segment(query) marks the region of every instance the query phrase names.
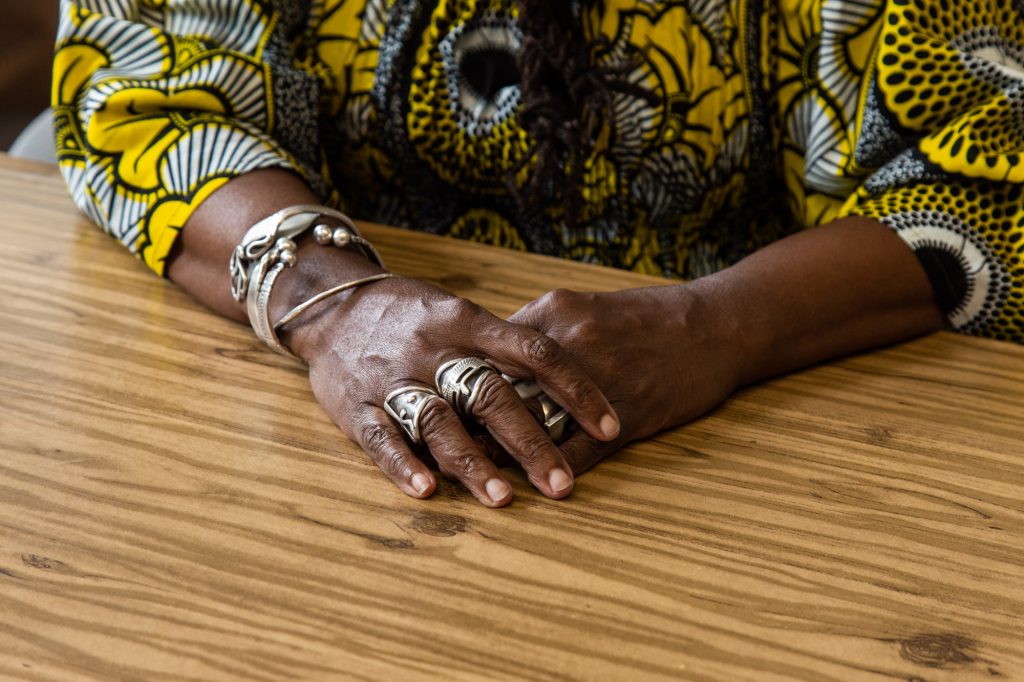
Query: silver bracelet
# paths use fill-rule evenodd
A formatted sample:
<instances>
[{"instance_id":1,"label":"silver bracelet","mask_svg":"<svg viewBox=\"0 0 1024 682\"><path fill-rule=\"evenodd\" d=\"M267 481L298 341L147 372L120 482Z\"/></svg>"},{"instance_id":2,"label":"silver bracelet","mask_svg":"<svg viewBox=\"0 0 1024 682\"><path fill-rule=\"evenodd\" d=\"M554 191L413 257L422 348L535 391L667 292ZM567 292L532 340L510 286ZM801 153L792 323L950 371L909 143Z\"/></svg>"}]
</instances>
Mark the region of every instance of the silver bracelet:
<instances>
[{"instance_id":1,"label":"silver bracelet","mask_svg":"<svg viewBox=\"0 0 1024 682\"><path fill-rule=\"evenodd\" d=\"M257 336L263 343L279 353L295 357L293 353L282 344L277 336L276 331L269 319L269 302L273 286L279 274L287 266L282 262L275 264L267 270L266 265L269 259L262 259L256 263L253 274L253 285L250 289L250 295L247 299L247 310L251 325Z\"/></svg>"},{"instance_id":2,"label":"silver bracelet","mask_svg":"<svg viewBox=\"0 0 1024 682\"><path fill-rule=\"evenodd\" d=\"M333 287L316 295L296 306L282 317L272 328L276 339L276 332L284 326L318 303L340 293L360 286L385 279L402 277L394 273L381 273L362 278Z\"/></svg>"},{"instance_id":3,"label":"silver bracelet","mask_svg":"<svg viewBox=\"0 0 1024 682\"><path fill-rule=\"evenodd\" d=\"M333 245L339 248L348 248L353 245L357 246L372 260L382 267L382 262L378 253L373 245L359 234L350 220L348 225L333 228L327 225L317 225L312 232L316 242L323 246Z\"/></svg>"},{"instance_id":4,"label":"silver bracelet","mask_svg":"<svg viewBox=\"0 0 1024 682\"><path fill-rule=\"evenodd\" d=\"M273 287L279 274L286 268L295 266L297 259L297 246L293 239L314 226L315 239L322 245L334 245L340 248L355 247L382 268L383 262L375 248L362 237L354 223L345 215L328 207L312 205L299 205L284 209L258 222L248 231L232 254L230 265L233 298L240 302L245 301L249 320L258 338L276 352L295 357L279 340L275 330L282 325L273 325L269 319L269 303ZM332 228L320 222L325 216L343 223L342 227ZM326 233L330 239L323 239Z\"/></svg>"},{"instance_id":5,"label":"silver bracelet","mask_svg":"<svg viewBox=\"0 0 1024 682\"><path fill-rule=\"evenodd\" d=\"M335 243L342 249L354 244L379 266L385 267L379 254L369 241L364 239L355 225L347 215L327 207L314 205L297 205L282 210L256 223L245 235L232 254L230 265L233 298L240 303L245 299L250 288L250 274L256 261L272 253L280 239L293 239L307 230L315 224L319 227L328 227L318 224L321 217L328 217L343 222L343 227L332 231L331 243ZM341 233L348 233L350 237L347 241ZM339 235L336 239L333 233L340 230Z\"/></svg>"}]
</instances>

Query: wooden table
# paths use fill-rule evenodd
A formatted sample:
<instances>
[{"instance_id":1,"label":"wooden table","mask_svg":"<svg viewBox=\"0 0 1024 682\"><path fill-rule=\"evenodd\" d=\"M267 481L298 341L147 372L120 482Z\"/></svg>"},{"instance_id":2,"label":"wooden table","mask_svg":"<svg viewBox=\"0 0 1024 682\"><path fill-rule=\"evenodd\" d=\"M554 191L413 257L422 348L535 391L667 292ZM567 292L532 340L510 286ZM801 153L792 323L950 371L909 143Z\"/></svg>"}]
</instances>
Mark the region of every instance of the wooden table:
<instances>
[{"instance_id":1,"label":"wooden table","mask_svg":"<svg viewBox=\"0 0 1024 682\"><path fill-rule=\"evenodd\" d=\"M0 159L0 298L0 675L25 680L570 680L1024 680L1024 347L945 334L800 373L745 391L711 415L622 452L582 478L568 501L544 500L513 473L517 499L507 510L487 510L451 483L426 503L404 497L331 424L313 401L302 368L263 349L245 327L217 318L156 277L76 213L55 170ZM551 287L608 289L650 282L639 276L382 228L367 230L397 271L434 280L505 315Z\"/></svg>"}]
</instances>

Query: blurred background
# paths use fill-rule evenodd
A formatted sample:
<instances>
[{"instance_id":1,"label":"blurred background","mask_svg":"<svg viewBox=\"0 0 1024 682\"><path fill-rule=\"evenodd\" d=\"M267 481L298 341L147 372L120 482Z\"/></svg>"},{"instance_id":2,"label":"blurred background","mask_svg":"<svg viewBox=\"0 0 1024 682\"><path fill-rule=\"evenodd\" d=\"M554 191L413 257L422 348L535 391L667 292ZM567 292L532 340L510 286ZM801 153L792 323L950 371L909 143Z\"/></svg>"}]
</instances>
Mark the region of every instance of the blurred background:
<instances>
[{"instance_id":1,"label":"blurred background","mask_svg":"<svg viewBox=\"0 0 1024 682\"><path fill-rule=\"evenodd\" d=\"M4 17L0 25L0 150L6 151L20 132L48 106L51 80L50 71L56 29L58 0L0 0L0 16Z\"/></svg>"}]
</instances>

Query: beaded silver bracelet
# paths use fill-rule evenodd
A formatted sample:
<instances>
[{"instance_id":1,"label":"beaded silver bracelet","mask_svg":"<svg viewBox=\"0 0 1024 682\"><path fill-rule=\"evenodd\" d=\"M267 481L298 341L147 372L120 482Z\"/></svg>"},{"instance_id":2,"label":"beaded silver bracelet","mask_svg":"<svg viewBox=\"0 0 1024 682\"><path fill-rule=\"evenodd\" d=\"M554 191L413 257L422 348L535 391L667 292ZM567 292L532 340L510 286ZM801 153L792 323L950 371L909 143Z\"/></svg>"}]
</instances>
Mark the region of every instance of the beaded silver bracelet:
<instances>
[{"instance_id":1,"label":"beaded silver bracelet","mask_svg":"<svg viewBox=\"0 0 1024 682\"><path fill-rule=\"evenodd\" d=\"M294 239L312 227L317 244L342 248L356 248L379 266L384 267L382 259L372 244L361 235L353 222L345 215L328 207L312 205L297 205L278 212L258 222L248 231L232 254L230 265L233 298L239 302L244 301L250 322L258 338L272 349L282 354L297 357L280 342L276 332L284 323L272 324L269 319L269 303L274 284L281 272L297 263L297 246ZM308 301L290 312L292 319L319 300L323 300L324 296L311 303ZM348 288L386 277L375 276L351 283ZM331 227L322 223L323 218L330 218L342 223L340 227ZM338 293L343 290L336 287Z\"/></svg>"}]
</instances>

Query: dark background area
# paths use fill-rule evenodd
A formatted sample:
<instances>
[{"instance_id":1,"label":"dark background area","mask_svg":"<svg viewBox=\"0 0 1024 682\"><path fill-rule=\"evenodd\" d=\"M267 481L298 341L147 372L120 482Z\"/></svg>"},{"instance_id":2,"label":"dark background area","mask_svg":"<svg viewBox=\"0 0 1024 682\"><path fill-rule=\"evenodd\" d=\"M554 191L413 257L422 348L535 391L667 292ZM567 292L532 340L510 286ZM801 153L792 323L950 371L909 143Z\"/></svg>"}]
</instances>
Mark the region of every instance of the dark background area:
<instances>
[{"instance_id":1,"label":"dark background area","mask_svg":"<svg viewBox=\"0 0 1024 682\"><path fill-rule=\"evenodd\" d=\"M51 79L50 70L57 23L58 0L0 0L0 111L0 150L7 150L22 129L49 105Z\"/></svg>"}]
</instances>

